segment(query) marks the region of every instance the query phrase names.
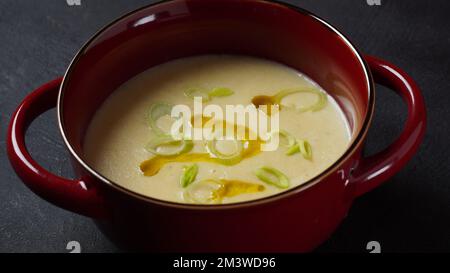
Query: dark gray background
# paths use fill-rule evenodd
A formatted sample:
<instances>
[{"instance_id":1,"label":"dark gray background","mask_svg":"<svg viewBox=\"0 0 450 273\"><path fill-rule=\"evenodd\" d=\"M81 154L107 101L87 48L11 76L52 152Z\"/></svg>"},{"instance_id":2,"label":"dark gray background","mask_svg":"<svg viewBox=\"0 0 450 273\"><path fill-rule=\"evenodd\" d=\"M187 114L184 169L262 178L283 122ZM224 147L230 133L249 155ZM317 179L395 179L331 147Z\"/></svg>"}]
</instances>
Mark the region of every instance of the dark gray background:
<instances>
[{"instance_id":1,"label":"dark gray background","mask_svg":"<svg viewBox=\"0 0 450 273\"><path fill-rule=\"evenodd\" d=\"M429 125L425 141L416 157L399 173L386 184L356 201L347 218L329 241L319 248L318 252L366 252L366 242L373 240L380 241L383 252L415 252L450 251L450 171L449 152L450 85L447 79L450 74L450 1L444 0L382 0L382 5L378 7L367 5L366 0L300 0L290 2L314 12L333 24L350 38L363 52L384 58L405 69L420 84L427 104ZM120 251L99 232L90 219L62 210L37 197L22 184L9 165L5 152L5 139L7 124L12 112L23 98L36 87L62 74L77 50L98 29L121 14L142 6L153 1L137 0L83 0L80 7L69 7L64 0L0 0L0 112L1 116L0 139L0 252L66 252L66 243L73 240L80 241L83 252L113 252ZM28 133L27 141L34 157L48 169L67 178L73 175L57 128L55 110L45 114L34 123ZM373 152L381 149L390 143L401 130L406 115L404 105L398 97L388 90L378 87L376 117L369 136L367 151Z\"/></svg>"}]
</instances>

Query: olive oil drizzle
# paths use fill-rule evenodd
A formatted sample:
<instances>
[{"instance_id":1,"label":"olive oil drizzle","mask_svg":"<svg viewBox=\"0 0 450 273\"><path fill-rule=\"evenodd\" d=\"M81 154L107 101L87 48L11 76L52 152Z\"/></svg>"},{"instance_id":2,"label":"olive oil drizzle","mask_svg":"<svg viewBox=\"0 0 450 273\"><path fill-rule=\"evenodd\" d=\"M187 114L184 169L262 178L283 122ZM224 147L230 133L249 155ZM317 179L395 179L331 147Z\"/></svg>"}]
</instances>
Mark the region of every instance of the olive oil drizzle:
<instances>
[{"instance_id":1,"label":"olive oil drizzle","mask_svg":"<svg viewBox=\"0 0 450 273\"><path fill-rule=\"evenodd\" d=\"M140 169L145 176L153 176L157 174L166 164L177 162L206 162L225 165L235 165L239 163L243 160L255 156L261 152L261 148L262 140L258 139L254 140L244 140L244 148L241 155L239 159L229 164L224 164L220 158L213 157L210 153L184 153L172 156L163 156L157 155L147 160L143 161L140 165ZM203 127L211 118L202 116ZM245 126L245 135L248 136L249 134L249 129ZM194 117L191 117L191 122L195 127ZM237 132L237 125L234 125L234 131ZM225 122L223 122L222 126L225 126Z\"/></svg>"},{"instance_id":2,"label":"olive oil drizzle","mask_svg":"<svg viewBox=\"0 0 450 273\"><path fill-rule=\"evenodd\" d=\"M220 159L212 157L207 153L191 153L187 154L181 154L176 156L168 157L160 156L156 156L144 161L140 165L140 169L145 176L153 176L157 174L166 164L177 162L206 162L218 164L222 164L221 163ZM261 152L260 146L262 142L259 140L248 140L250 141L245 141L247 144L243 151L241 159L230 165L236 165L241 161L248 158L255 156Z\"/></svg>"},{"instance_id":3,"label":"olive oil drizzle","mask_svg":"<svg viewBox=\"0 0 450 273\"><path fill-rule=\"evenodd\" d=\"M246 182L239 180L229 180L221 179L219 180L223 185L216 193L219 200L226 197L231 197L247 193L252 193L261 192L265 190L265 188L263 185L254 183Z\"/></svg>"},{"instance_id":4,"label":"olive oil drizzle","mask_svg":"<svg viewBox=\"0 0 450 273\"><path fill-rule=\"evenodd\" d=\"M255 183L247 182L239 180L217 179L206 179L195 183L186 190L184 194L186 201L194 203L205 204L217 204L221 203L224 198L232 197L243 194L249 194L254 193L261 192L265 190L265 186ZM203 192L203 197L201 194L197 196L196 191L202 191L201 187L210 189L205 192L207 193Z\"/></svg>"}]
</instances>

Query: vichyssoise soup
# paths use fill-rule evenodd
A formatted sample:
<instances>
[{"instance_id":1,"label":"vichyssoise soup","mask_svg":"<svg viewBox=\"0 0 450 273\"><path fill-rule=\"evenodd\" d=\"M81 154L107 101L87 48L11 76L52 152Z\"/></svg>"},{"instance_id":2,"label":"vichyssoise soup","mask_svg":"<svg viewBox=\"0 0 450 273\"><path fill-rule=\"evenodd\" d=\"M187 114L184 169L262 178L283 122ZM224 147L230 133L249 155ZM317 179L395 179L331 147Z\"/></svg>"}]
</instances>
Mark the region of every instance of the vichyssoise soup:
<instances>
[{"instance_id":1,"label":"vichyssoise soup","mask_svg":"<svg viewBox=\"0 0 450 273\"><path fill-rule=\"evenodd\" d=\"M180 59L156 66L136 76L121 86L107 98L95 115L87 131L84 146L85 157L88 164L105 177L130 190L150 197L179 203L212 204L231 203L257 199L273 195L302 184L321 173L338 159L348 147L350 140L350 131L342 111L332 97L306 76L282 64L252 57L224 55L206 55ZM171 130L176 119L170 116L173 105L184 105L194 108L194 98L201 98L203 106L214 104L224 109L229 105L253 105L273 119L271 109L265 106L278 106L277 117L279 128L275 133L279 138L278 148L273 151L265 151L260 148L268 139L208 139L175 138ZM207 123L212 117L193 115L189 120L192 127ZM236 127L243 124L231 124ZM196 123L197 118L203 122Z\"/></svg>"}]
</instances>

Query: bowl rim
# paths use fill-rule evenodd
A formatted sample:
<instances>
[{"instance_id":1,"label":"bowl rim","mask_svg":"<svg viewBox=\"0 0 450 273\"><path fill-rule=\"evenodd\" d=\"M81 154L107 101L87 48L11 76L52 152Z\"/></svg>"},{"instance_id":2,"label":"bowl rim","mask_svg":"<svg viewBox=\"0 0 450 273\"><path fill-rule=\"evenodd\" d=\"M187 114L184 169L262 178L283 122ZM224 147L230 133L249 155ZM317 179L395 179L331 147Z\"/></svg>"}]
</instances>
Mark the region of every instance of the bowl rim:
<instances>
[{"instance_id":1,"label":"bowl rim","mask_svg":"<svg viewBox=\"0 0 450 273\"><path fill-rule=\"evenodd\" d=\"M72 71L81 57L83 52L91 45L93 41L107 30L118 22L134 14L146 9L159 5L176 2L183 2L188 0L161 0L154 3L146 5L126 13L109 22L90 37L78 51L72 59L64 75L58 92L57 105L57 114L58 126L64 142L73 158L86 170L93 176L107 185L127 195L155 205L166 206L180 209L201 210L233 209L245 207L251 207L277 201L302 192L311 187L316 185L325 180L327 176L339 169L342 164L350 158L363 142L370 126L373 116L375 100L375 92L373 78L367 63L360 52L347 37L332 25L325 20L311 12L295 5L275 0L243 0L243 1L256 3L260 2L269 5L281 6L310 17L338 36L354 54L358 60L365 75L368 94L368 107L361 128L356 136L342 155L331 165L319 174L300 185L273 195L257 199L233 203L223 204L195 204L181 203L159 199L135 192L103 176L83 160L77 153L72 145L69 141L66 135L62 118L62 102L66 85Z\"/></svg>"}]
</instances>

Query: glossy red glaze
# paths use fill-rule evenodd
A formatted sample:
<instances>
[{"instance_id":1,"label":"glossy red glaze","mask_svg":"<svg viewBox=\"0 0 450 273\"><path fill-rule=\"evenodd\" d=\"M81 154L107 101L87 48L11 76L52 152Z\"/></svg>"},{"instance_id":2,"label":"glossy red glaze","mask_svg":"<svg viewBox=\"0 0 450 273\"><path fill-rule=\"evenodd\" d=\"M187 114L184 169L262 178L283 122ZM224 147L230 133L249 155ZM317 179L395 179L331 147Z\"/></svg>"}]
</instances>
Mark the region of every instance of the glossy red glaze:
<instances>
[{"instance_id":1,"label":"glossy red glaze","mask_svg":"<svg viewBox=\"0 0 450 273\"><path fill-rule=\"evenodd\" d=\"M379 84L383 85L397 92L403 99L407 105L408 115L403 131L399 137L388 147L384 150L370 157L361 160L354 174L354 179L357 183L356 192L358 196L363 194L371 190L387 180L400 170L411 158L417 150L423 139L426 126L426 113L424 101L417 85L412 78L399 68L383 60L370 56L365 56L375 81Z\"/></svg>"},{"instance_id":2,"label":"glossy red glaze","mask_svg":"<svg viewBox=\"0 0 450 273\"><path fill-rule=\"evenodd\" d=\"M27 97L12 117L8 135L8 155L17 173L30 188L48 201L72 211L96 218L101 229L117 243L151 251L266 251L301 252L311 250L329 237L347 213L354 198L374 188L398 171L411 157L422 140L425 127L425 108L418 88L406 74L392 65L372 57L366 57L376 81L400 93L408 105L408 118L404 131L398 139L384 151L372 157L361 159L361 150L373 112L374 98L372 75L362 57L346 38L323 20L303 10L284 4L252 0L175 0L146 7L122 17L105 28L91 39L76 56L62 82L57 103L59 79L41 87ZM274 196L259 200L236 204L203 206L177 204L154 199L130 192L100 175L83 161L83 139L91 118L102 103L118 86L137 74L155 65L181 57L210 53L245 54L278 61L305 73L333 95L344 111L352 129L352 144L344 155L321 175L303 185ZM44 170L29 156L23 138L28 124L41 113L57 105L61 132L72 157L75 171L81 179L72 181L54 175Z\"/></svg>"},{"instance_id":3,"label":"glossy red glaze","mask_svg":"<svg viewBox=\"0 0 450 273\"><path fill-rule=\"evenodd\" d=\"M99 209L103 199L98 197L94 189L88 189L82 179L75 181L69 180L55 175L45 170L32 159L25 145L25 134L28 127L34 119L44 112L55 107L62 78L58 78L40 87L27 96L18 107L11 119L9 126L7 138L7 150L10 161L17 174L28 187L41 197L63 208L85 215L95 217L101 216Z\"/></svg>"}]
</instances>

